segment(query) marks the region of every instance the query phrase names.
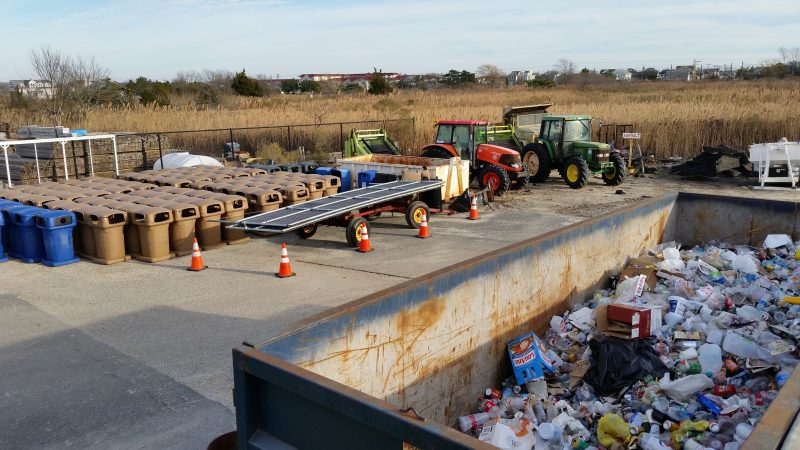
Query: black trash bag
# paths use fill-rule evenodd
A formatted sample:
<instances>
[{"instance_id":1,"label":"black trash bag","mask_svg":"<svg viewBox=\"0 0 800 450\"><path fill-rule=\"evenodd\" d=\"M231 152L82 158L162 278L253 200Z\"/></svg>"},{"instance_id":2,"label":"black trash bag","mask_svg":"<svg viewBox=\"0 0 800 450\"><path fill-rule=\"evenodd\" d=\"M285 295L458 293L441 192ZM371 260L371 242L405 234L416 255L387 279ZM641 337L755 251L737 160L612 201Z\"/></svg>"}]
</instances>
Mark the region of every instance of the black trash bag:
<instances>
[{"instance_id":1,"label":"black trash bag","mask_svg":"<svg viewBox=\"0 0 800 450\"><path fill-rule=\"evenodd\" d=\"M584 381L593 387L596 392L603 396L611 396L649 375L659 378L663 376L668 370L659 358L658 354L646 340L627 340L598 334L593 337L589 344L592 354L592 364L584 376Z\"/></svg>"}]
</instances>

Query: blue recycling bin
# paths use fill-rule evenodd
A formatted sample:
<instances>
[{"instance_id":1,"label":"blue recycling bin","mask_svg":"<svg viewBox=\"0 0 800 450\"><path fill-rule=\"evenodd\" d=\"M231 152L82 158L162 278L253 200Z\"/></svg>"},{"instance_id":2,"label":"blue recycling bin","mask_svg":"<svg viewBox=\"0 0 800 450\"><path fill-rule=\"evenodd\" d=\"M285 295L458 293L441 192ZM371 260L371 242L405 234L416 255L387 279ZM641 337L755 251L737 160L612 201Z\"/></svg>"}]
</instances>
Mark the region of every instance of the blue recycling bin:
<instances>
[{"instance_id":1,"label":"blue recycling bin","mask_svg":"<svg viewBox=\"0 0 800 450\"><path fill-rule=\"evenodd\" d=\"M9 200L0 199L0 219L2 219L5 224L0 230L0 246L8 252L9 246L9 237L8 239L9 228L8 219L6 219L4 211L8 208L12 207L21 206L20 204ZM2 255L1 251L0 255Z\"/></svg>"},{"instance_id":2,"label":"blue recycling bin","mask_svg":"<svg viewBox=\"0 0 800 450\"><path fill-rule=\"evenodd\" d=\"M339 177L341 181L341 186L339 190L341 192L348 191L352 189L352 181L350 171L347 169L340 168L336 168L331 170L331 175Z\"/></svg>"},{"instance_id":3,"label":"blue recycling bin","mask_svg":"<svg viewBox=\"0 0 800 450\"><path fill-rule=\"evenodd\" d=\"M2 241L0 238L0 262L5 262L9 259L8 258L4 256L4 246ZM2 234L5 227L4 226L4 221L3 216L4 215L0 214L0 234Z\"/></svg>"},{"instance_id":4,"label":"blue recycling bin","mask_svg":"<svg viewBox=\"0 0 800 450\"><path fill-rule=\"evenodd\" d=\"M364 188L375 182L377 171L373 170L362 171L358 172L357 179L357 188Z\"/></svg>"},{"instance_id":5,"label":"blue recycling bin","mask_svg":"<svg viewBox=\"0 0 800 450\"><path fill-rule=\"evenodd\" d=\"M43 242L44 250L44 256L41 262L48 266L55 267L78 262L80 259L75 256L73 239L73 230L76 225L76 218L75 214L69 211L54 210L41 212L35 215L35 221L36 227L40 230Z\"/></svg>"},{"instance_id":6,"label":"blue recycling bin","mask_svg":"<svg viewBox=\"0 0 800 450\"><path fill-rule=\"evenodd\" d=\"M21 208L29 208L31 207L14 202L14 205L0 205L0 211L3 215L4 221L3 233L6 239L4 246L5 250L9 256L16 257L15 255L20 252L20 242L15 238L16 234L16 226L13 219L12 214L13 211Z\"/></svg>"},{"instance_id":7,"label":"blue recycling bin","mask_svg":"<svg viewBox=\"0 0 800 450\"><path fill-rule=\"evenodd\" d=\"M328 176L332 175L332 172L333 168L331 167L317 167L314 171L315 174L320 175Z\"/></svg>"},{"instance_id":8,"label":"blue recycling bin","mask_svg":"<svg viewBox=\"0 0 800 450\"><path fill-rule=\"evenodd\" d=\"M9 255L26 263L36 263L41 261L44 255L44 247L41 232L35 223L35 215L46 210L35 207L27 206L19 207L9 208L11 218L14 225L9 236L11 243L11 249Z\"/></svg>"}]
</instances>

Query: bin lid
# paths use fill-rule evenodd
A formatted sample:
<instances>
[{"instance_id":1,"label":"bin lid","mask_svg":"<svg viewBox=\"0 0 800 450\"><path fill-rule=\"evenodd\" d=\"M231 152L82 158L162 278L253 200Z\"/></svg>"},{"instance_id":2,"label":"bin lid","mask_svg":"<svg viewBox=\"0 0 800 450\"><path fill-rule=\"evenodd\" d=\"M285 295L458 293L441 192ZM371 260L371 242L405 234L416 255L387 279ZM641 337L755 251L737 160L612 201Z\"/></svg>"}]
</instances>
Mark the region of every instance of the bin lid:
<instances>
[{"instance_id":1,"label":"bin lid","mask_svg":"<svg viewBox=\"0 0 800 450\"><path fill-rule=\"evenodd\" d=\"M75 214L69 211L59 210L46 210L35 215L35 221L38 228L45 229L72 228L76 226L76 218Z\"/></svg>"}]
</instances>

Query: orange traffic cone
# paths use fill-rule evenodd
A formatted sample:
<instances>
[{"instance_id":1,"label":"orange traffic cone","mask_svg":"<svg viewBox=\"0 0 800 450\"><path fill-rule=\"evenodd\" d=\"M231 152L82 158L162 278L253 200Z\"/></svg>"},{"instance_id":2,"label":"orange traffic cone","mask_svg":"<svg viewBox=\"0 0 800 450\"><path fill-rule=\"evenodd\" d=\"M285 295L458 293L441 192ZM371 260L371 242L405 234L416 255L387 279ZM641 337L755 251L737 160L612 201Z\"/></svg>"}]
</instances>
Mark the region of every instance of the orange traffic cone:
<instances>
[{"instance_id":1,"label":"orange traffic cone","mask_svg":"<svg viewBox=\"0 0 800 450\"><path fill-rule=\"evenodd\" d=\"M296 275L292 270L288 255L288 252L286 248L286 244L282 243L280 259L279 272L275 273L277 277L282 278L291 277Z\"/></svg>"},{"instance_id":2,"label":"orange traffic cone","mask_svg":"<svg viewBox=\"0 0 800 450\"><path fill-rule=\"evenodd\" d=\"M419 238L426 238L430 237L429 230L427 222L426 214L424 212L421 217L421 221L418 235L416 236Z\"/></svg>"},{"instance_id":3,"label":"orange traffic cone","mask_svg":"<svg viewBox=\"0 0 800 450\"><path fill-rule=\"evenodd\" d=\"M201 254L197 239L193 238L192 254L191 259L191 266L186 270L191 271L201 271L206 268L204 264L203 258Z\"/></svg>"},{"instance_id":4,"label":"orange traffic cone","mask_svg":"<svg viewBox=\"0 0 800 450\"><path fill-rule=\"evenodd\" d=\"M361 238L357 251L364 253L373 251L370 244L366 222L362 227Z\"/></svg>"},{"instance_id":5,"label":"orange traffic cone","mask_svg":"<svg viewBox=\"0 0 800 450\"><path fill-rule=\"evenodd\" d=\"M479 219L477 204L477 196L472 196L470 210L468 218L470 220L475 220Z\"/></svg>"}]
</instances>

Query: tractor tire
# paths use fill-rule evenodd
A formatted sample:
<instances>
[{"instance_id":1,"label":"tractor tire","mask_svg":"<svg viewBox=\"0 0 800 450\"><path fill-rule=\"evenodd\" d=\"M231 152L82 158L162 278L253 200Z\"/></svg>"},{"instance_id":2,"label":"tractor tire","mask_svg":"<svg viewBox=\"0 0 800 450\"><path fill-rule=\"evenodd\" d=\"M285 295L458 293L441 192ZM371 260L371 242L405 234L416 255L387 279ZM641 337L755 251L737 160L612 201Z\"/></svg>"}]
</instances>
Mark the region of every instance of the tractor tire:
<instances>
[{"instance_id":1,"label":"tractor tire","mask_svg":"<svg viewBox=\"0 0 800 450\"><path fill-rule=\"evenodd\" d=\"M312 237L316 233L317 229L317 224L312 224L295 230L295 234L302 239L308 239Z\"/></svg>"},{"instance_id":2,"label":"tractor tire","mask_svg":"<svg viewBox=\"0 0 800 450\"><path fill-rule=\"evenodd\" d=\"M508 173L503 168L493 165L487 165L478 172L478 183L480 188L484 189L488 187L493 194L498 196L510 189L510 179Z\"/></svg>"},{"instance_id":3,"label":"tractor tire","mask_svg":"<svg viewBox=\"0 0 800 450\"><path fill-rule=\"evenodd\" d=\"M426 221L430 222L430 210L427 204L421 201L415 201L409 205L405 212L405 219L409 228L415 229L419 229L421 225L421 219L423 212L426 217Z\"/></svg>"},{"instance_id":4,"label":"tractor tire","mask_svg":"<svg viewBox=\"0 0 800 450\"><path fill-rule=\"evenodd\" d=\"M513 190L519 190L524 188L528 185L529 179L529 177L523 177L511 182L510 189Z\"/></svg>"},{"instance_id":5,"label":"tractor tire","mask_svg":"<svg viewBox=\"0 0 800 450\"><path fill-rule=\"evenodd\" d=\"M551 160L546 148L540 145L534 144L529 144L522 149L521 155L523 164L528 172L530 181L536 183L543 182L549 177L551 169Z\"/></svg>"},{"instance_id":6,"label":"tractor tire","mask_svg":"<svg viewBox=\"0 0 800 450\"><path fill-rule=\"evenodd\" d=\"M421 157L432 158L449 159L453 157L453 155L443 148L439 147L435 147L429 149L422 153Z\"/></svg>"},{"instance_id":7,"label":"tractor tire","mask_svg":"<svg viewBox=\"0 0 800 450\"><path fill-rule=\"evenodd\" d=\"M585 186L589 175L589 170L587 162L582 157L574 156L567 159L564 164L563 173L563 178L570 188L579 189Z\"/></svg>"},{"instance_id":8,"label":"tractor tire","mask_svg":"<svg viewBox=\"0 0 800 450\"><path fill-rule=\"evenodd\" d=\"M361 233L365 226L367 228L367 220L362 217L353 217L348 223L346 229L346 237L348 244L352 247L357 248L361 240Z\"/></svg>"},{"instance_id":9,"label":"tractor tire","mask_svg":"<svg viewBox=\"0 0 800 450\"><path fill-rule=\"evenodd\" d=\"M602 179L607 185L614 186L620 185L624 180L627 168L622 156L618 153L612 153L610 156L610 160L613 164L613 172L606 173L602 173Z\"/></svg>"}]
</instances>

